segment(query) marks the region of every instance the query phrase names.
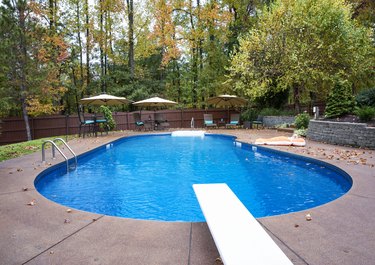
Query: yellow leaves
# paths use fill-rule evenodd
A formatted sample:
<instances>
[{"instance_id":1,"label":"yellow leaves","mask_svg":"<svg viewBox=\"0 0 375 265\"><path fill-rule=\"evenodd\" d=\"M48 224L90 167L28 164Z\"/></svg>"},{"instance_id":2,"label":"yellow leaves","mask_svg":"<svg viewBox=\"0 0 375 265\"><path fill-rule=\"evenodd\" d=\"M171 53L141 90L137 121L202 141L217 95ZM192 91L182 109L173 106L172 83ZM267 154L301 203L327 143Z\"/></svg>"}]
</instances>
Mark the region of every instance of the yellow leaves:
<instances>
[{"instance_id":1,"label":"yellow leaves","mask_svg":"<svg viewBox=\"0 0 375 265\"><path fill-rule=\"evenodd\" d=\"M150 37L156 41L156 47L161 48L162 52L162 67L166 66L171 60L176 59L180 56L180 52L178 48L178 42L176 38L176 26L173 20L172 14L173 6L169 2L165 1L158 1L154 3L155 12L154 10L155 20L154 29Z\"/></svg>"},{"instance_id":2,"label":"yellow leaves","mask_svg":"<svg viewBox=\"0 0 375 265\"><path fill-rule=\"evenodd\" d=\"M46 11L44 10L40 4L35 1L29 1L28 4L28 6L33 13L34 14L37 16L41 16L45 15Z\"/></svg>"},{"instance_id":3,"label":"yellow leaves","mask_svg":"<svg viewBox=\"0 0 375 265\"><path fill-rule=\"evenodd\" d=\"M27 106L28 114L32 116L37 116L41 115L54 114L61 110L64 106L60 106L59 102L60 98L67 90L66 88L61 85L59 78L59 69L56 67L51 67L45 74L43 79L39 81L38 85L38 89L29 95L26 100Z\"/></svg>"},{"instance_id":4,"label":"yellow leaves","mask_svg":"<svg viewBox=\"0 0 375 265\"><path fill-rule=\"evenodd\" d=\"M27 101L28 107L28 111L29 115L33 116L37 116L45 114L50 114L54 113L53 105L49 103L45 104L41 103L39 100L40 97L39 96L35 98L28 98Z\"/></svg>"},{"instance_id":5,"label":"yellow leaves","mask_svg":"<svg viewBox=\"0 0 375 265\"><path fill-rule=\"evenodd\" d=\"M52 36L46 34L40 37L39 49L35 49L35 55L38 61L42 63L47 63L52 61L60 63L68 59L70 55L69 54L68 49L67 51L68 46L66 43L60 36L56 35L52 35Z\"/></svg>"},{"instance_id":6,"label":"yellow leaves","mask_svg":"<svg viewBox=\"0 0 375 265\"><path fill-rule=\"evenodd\" d=\"M150 38L154 40L157 48L162 51L162 66L167 65L171 60L179 58L183 52L189 51L190 52L194 49L203 49L208 52L214 44L214 40L218 43L222 43L226 41L228 36L229 25L233 17L226 3L211 1L200 2L198 6L195 1L188 1L172 0L168 1L162 0L150 2L151 8L155 21Z\"/></svg>"}]
</instances>

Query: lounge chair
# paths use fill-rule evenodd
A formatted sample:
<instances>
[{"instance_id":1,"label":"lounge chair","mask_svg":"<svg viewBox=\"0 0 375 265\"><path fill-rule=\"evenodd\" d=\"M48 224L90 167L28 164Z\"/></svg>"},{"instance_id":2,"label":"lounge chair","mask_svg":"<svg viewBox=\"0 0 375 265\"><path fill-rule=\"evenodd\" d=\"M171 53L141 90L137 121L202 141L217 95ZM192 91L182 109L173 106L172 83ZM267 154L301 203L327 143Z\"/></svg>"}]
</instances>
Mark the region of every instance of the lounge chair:
<instances>
[{"instance_id":1,"label":"lounge chair","mask_svg":"<svg viewBox=\"0 0 375 265\"><path fill-rule=\"evenodd\" d=\"M168 129L170 125L162 113L156 113L155 116L155 129Z\"/></svg>"},{"instance_id":2,"label":"lounge chair","mask_svg":"<svg viewBox=\"0 0 375 265\"><path fill-rule=\"evenodd\" d=\"M231 114L230 117L230 121L227 125L226 123L226 128L231 128L239 126L240 114Z\"/></svg>"},{"instance_id":3,"label":"lounge chair","mask_svg":"<svg viewBox=\"0 0 375 265\"><path fill-rule=\"evenodd\" d=\"M142 122L141 117L139 113L133 113L134 123L135 121L135 126L136 130L140 130L144 129L144 125L145 125L143 121Z\"/></svg>"},{"instance_id":4,"label":"lounge chair","mask_svg":"<svg viewBox=\"0 0 375 265\"><path fill-rule=\"evenodd\" d=\"M204 114L204 126L207 127L218 127L216 126L218 125L213 122L213 118L212 114Z\"/></svg>"}]
</instances>

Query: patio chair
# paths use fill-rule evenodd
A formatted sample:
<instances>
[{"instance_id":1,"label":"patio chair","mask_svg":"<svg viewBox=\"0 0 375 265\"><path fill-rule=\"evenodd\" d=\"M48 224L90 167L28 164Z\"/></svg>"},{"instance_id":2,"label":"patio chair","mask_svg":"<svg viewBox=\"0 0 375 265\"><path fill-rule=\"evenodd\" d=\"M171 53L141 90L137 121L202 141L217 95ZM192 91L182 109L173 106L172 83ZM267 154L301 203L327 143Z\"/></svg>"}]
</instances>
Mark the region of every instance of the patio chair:
<instances>
[{"instance_id":1,"label":"patio chair","mask_svg":"<svg viewBox=\"0 0 375 265\"><path fill-rule=\"evenodd\" d=\"M168 129L170 125L162 113L156 113L155 116L155 128L158 129Z\"/></svg>"},{"instance_id":2,"label":"patio chair","mask_svg":"<svg viewBox=\"0 0 375 265\"><path fill-rule=\"evenodd\" d=\"M144 129L144 125L145 125L143 121L141 119L140 113L133 113L133 116L135 124L136 130L140 130Z\"/></svg>"},{"instance_id":3,"label":"patio chair","mask_svg":"<svg viewBox=\"0 0 375 265\"><path fill-rule=\"evenodd\" d=\"M226 123L226 128L234 128L232 127L236 128L238 125L239 127L240 115L241 114L231 114L230 117L230 121L227 125Z\"/></svg>"},{"instance_id":4,"label":"patio chair","mask_svg":"<svg viewBox=\"0 0 375 265\"><path fill-rule=\"evenodd\" d=\"M212 114L204 114L204 126L207 127L218 127L216 126L218 125L213 122L213 118Z\"/></svg>"},{"instance_id":5,"label":"patio chair","mask_svg":"<svg viewBox=\"0 0 375 265\"><path fill-rule=\"evenodd\" d=\"M94 120L87 120L85 119L83 111L79 111L78 115L80 123L79 128L79 137L80 137L82 133L83 138L85 137L86 129L86 128L88 129L88 133L92 133L93 131L94 126L95 122ZM82 131L83 128L83 133Z\"/></svg>"},{"instance_id":6,"label":"patio chair","mask_svg":"<svg viewBox=\"0 0 375 265\"><path fill-rule=\"evenodd\" d=\"M259 126L265 127L263 125L263 116L258 116L256 120L254 121L252 121L252 127L253 129L255 124L256 125L258 130Z\"/></svg>"}]
</instances>

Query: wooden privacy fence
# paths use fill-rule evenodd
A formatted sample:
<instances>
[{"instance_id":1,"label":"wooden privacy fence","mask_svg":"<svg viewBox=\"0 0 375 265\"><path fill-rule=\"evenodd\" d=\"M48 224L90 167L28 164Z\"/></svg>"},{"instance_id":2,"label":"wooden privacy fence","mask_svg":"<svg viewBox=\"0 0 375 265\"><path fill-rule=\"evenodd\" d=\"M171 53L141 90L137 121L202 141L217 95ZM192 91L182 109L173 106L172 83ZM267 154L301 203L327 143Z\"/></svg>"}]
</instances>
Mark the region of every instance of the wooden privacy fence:
<instances>
[{"instance_id":1,"label":"wooden privacy fence","mask_svg":"<svg viewBox=\"0 0 375 265\"><path fill-rule=\"evenodd\" d=\"M80 122L78 115L58 115L30 118L30 123L32 138L37 139L46 137L66 135L78 134ZM206 110L190 109L183 109L181 110L169 110L157 111L157 113L163 113L165 118L169 123L171 128L190 128L192 118L194 118L194 122L195 128L203 128L203 113L212 113L214 120L224 119L228 120L229 115L236 112L222 109L210 109ZM27 140L25 125L23 118L7 118L2 120L2 132L0 136L0 145L25 141ZM135 125L133 117L133 113L139 113L139 111L134 112L113 112L113 116L116 122L116 126L115 130L135 130ZM150 115L153 120L154 111L141 111L142 120L148 120ZM93 116L93 114L85 114L85 117L89 118Z\"/></svg>"}]
</instances>

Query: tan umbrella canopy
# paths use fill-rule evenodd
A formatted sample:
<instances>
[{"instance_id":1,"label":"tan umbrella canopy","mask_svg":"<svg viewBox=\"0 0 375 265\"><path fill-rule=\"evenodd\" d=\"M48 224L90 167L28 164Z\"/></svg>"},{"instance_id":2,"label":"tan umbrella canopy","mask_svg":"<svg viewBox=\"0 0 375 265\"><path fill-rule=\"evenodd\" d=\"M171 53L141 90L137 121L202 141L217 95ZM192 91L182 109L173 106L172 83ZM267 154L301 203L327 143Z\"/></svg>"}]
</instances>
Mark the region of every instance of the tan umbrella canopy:
<instances>
[{"instance_id":1,"label":"tan umbrella canopy","mask_svg":"<svg viewBox=\"0 0 375 265\"><path fill-rule=\"evenodd\" d=\"M243 106L247 104L247 100L243 98L233 95L221 95L207 99L206 103L210 105L214 105L217 107L228 107Z\"/></svg>"},{"instance_id":2,"label":"tan umbrella canopy","mask_svg":"<svg viewBox=\"0 0 375 265\"><path fill-rule=\"evenodd\" d=\"M101 94L101 95L85 98L81 99L80 102L81 104L86 105L113 105L128 104L132 102L132 101L127 99L123 97L119 97L111 95L105 94Z\"/></svg>"},{"instance_id":3,"label":"tan umbrella canopy","mask_svg":"<svg viewBox=\"0 0 375 265\"><path fill-rule=\"evenodd\" d=\"M166 107L176 105L179 103L173 101L157 97L152 97L154 98L151 98L139 101L133 103L133 105L141 107Z\"/></svg>"}]
</instances>

